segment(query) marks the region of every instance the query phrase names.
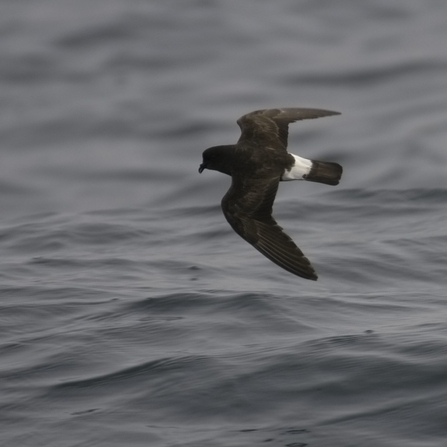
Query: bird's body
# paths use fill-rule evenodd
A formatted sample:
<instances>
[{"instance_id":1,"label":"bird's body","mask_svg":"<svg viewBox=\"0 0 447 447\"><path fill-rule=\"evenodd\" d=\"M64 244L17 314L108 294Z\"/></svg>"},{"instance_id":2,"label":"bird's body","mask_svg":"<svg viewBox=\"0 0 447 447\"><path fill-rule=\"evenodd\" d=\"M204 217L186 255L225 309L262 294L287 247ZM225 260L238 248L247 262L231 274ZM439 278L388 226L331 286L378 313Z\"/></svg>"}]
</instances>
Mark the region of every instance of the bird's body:
<instances>
[{"instance_id":1,"label":"bird's body","mask_svg":"<svg viewBox=\"0 0 447 447\"><path fill-rule=\"evenodd\" d=\"M232 177L232 185L222 200L222 208L227 221L238 234L273 262L291 273L308 279L317 280L317 275L309 261L291 239L276 222L272 216L272 207L280 181L297 180L305 180L334 185L338 184L343 170L337 163L309 160L292 154L287 151L288 124L300 120L335 115L340 113L320 109L285 108L260 110L242 116L238 121L242 134L237 144L233 145L211 147L203 152L203 162L200 166L199 173L206 169L216 170Z\"/></svg>"}]
</instances>

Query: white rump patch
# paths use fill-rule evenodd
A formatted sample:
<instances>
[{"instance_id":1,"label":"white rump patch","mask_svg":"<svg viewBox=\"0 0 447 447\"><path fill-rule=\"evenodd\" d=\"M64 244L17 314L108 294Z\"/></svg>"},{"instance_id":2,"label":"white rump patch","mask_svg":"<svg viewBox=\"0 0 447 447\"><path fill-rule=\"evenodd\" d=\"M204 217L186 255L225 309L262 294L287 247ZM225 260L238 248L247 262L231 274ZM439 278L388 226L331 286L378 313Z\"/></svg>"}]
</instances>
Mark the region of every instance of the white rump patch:
<instances>
[{"instance_id":1,"label":"white rump patch","mask_svg":"<svg viewBox=\"0 0 447 447\"><path fill-rule=\"evenodd\" d=\"M312 161L295 155L290 153L289 154L293 156L295 160L294 166L289 170L285 170L281 180L285 181L296 180L302 180L304 175L309 174L312 166Z\"/></svg>"}]
</instances>

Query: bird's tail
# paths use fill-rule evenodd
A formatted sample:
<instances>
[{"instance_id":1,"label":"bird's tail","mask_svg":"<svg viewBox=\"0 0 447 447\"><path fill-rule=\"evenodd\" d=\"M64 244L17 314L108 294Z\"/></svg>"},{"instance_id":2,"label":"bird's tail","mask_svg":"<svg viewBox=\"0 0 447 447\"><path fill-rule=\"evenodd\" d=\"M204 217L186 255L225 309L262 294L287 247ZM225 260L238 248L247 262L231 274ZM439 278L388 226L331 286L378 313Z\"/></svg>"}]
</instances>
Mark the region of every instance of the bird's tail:
<instances>
[{"instance_id":1,"label":"bird's tail","mask_svg":"<svg viewBox=\"0 0 447 447\"><path fill-rule=\"evenodd\" d=\"M337 185L341 179L343 168L337 163L331 162L327 162L312 160L312 165L310 170L307 175L303 176L305 180L315 182L331 185Z\"/></svg>"}]
</instances>

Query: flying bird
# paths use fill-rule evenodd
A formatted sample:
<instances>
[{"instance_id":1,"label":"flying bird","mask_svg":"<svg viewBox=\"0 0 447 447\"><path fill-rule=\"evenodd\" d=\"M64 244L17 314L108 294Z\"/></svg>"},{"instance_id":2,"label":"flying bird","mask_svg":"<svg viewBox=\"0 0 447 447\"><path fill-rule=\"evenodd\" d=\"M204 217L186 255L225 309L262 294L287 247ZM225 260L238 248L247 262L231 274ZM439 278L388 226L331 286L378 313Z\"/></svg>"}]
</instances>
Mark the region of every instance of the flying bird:
<instances>
[{"instance_id":1,"label":"flying bird","mask_svg":"<svg viewBox=\"0 0 447 447\"><path fill-rule=\"evenodd\" d=\"M304 180L331 185L338 185L342 174L342 167L336 163L306 159L288 152L288 125L299 120L310 119L341 114L338 112L308 108L282 108L253 111L241 117L237 122L241 130L241 135L236 145L225 145L210 147L203 152L203 161L199 168L199 173L206 169L219 171L232 177L231 187L221 201L224 216L235 232L274 263L291 273L310 280L317 280L317 275L309 260L277 223L272 215L272 207L280 181Z\"/></svg>"}]
</instances>

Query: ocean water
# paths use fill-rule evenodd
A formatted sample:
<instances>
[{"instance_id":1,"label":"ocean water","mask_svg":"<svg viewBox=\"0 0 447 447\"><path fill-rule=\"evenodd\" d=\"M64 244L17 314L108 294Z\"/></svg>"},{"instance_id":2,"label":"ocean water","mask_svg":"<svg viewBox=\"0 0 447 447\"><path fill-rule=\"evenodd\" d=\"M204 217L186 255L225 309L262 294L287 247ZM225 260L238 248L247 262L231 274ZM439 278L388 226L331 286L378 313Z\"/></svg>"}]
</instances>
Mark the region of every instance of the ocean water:
<instances>
[{"instance_id":1,"label":"ocean water","mask_svg":"<svg viewBox=\"0 0 447 447\"><path fill-rule=\"evenodd\" d=\"M443 0L275 0L91 1L5 0L0 7L0 445L10 447L106 447L110 446L271 447L442 447L447 445L447 25L447 3ZM304 157L340 162L345 172L338 187L302 182L281 183L273 215L311 260L320 277L315 283L282 271L239 238L226 223L219 204L229 185L229 178L216 172L197 173L202 151L211 145L235 143L239 135L236 118L254 109L286 106L337 109L343 115L296 123L290 127L289 150Z\"/></svg>"}]
</instances>

